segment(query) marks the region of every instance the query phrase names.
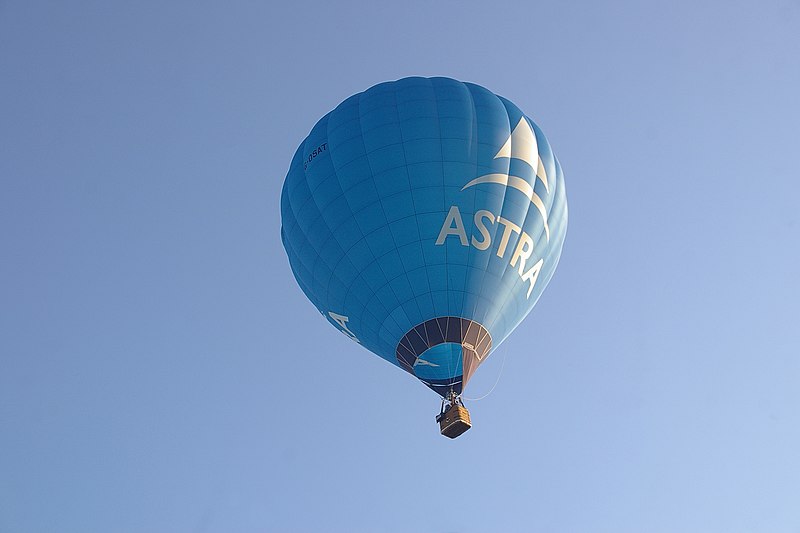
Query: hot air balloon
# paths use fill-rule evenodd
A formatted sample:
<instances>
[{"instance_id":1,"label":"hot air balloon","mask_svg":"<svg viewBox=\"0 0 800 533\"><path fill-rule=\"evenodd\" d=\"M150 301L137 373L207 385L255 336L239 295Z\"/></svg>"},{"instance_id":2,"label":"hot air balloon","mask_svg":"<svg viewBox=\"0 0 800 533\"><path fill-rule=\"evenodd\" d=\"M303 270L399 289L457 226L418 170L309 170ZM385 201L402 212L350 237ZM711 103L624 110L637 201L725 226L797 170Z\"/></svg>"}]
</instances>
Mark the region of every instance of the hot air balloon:
<instances>
[{"instance_id":1,"label":"hot air balloon","mask_svg":"<svg viewBox=\"0 0 800 533\"><path fill-rule=\"evenodd\" d=\"M562 169L543 133L516 105L480 86L451 79L414 77L379 84L348 98L318 121L293 157L281 194L282 239L294 277L309 300L336 329L378 356L409 373L442 397L442 410L437 418L442 434L454 438L472 426L460 395L476 370L531 311L556 269L567 230L567 206Z\"/></svg>"}]
</instances>

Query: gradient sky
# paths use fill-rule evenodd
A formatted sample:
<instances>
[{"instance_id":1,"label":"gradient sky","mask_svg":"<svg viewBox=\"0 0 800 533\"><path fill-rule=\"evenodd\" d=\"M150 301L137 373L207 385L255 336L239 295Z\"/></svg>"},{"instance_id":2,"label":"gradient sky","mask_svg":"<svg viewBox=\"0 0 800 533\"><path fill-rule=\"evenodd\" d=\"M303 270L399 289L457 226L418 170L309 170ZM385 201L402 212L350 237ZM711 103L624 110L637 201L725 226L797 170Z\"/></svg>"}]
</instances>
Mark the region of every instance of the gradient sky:
<instances>
[{"instance_id":1,"label":"gradient sky","mask_svg":"<svg viewBox=\"0 0 800 533\"><path fill-rule=\"evenodd\" d=\"M0 2L0 532L421 532L798 533L800 524L800 224L797 162L800 116L800 4L797 0L690 2L312 2ZM437 434L438 397L407 374L350 342L317 313L293 280L280 240L279 192L294 150L318 119L352 93L407 75L442 75L477 83L512 100L542 127L564 167L570 211L569 229L559 269L534 311L478 372L464 395L486 399L468 403L475 427L454 442Z\"/></svg>"}]
</instances>

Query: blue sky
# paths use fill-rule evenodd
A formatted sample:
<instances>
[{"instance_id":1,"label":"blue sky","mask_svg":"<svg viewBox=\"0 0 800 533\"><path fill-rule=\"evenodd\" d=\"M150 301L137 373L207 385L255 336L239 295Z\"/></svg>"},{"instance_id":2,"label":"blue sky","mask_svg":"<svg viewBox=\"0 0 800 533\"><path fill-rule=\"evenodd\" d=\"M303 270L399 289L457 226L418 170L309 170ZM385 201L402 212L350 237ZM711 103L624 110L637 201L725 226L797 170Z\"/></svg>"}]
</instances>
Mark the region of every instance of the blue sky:
<instances>
[{"instance_id":1,"label":"blue sky","mask_svg":"<svg viewBox=\"0 0 800 533\"><path fill-rule=\"evenodd\" d=\"M0 2L0 531L384 532L797 532L800 528L800 312L797 144L800 119L800 4L790 0L755 2L444 2L397 3L141 2ZM438 397L403 372L352 344L321 318L293 281L280 240L279 192L294 149L320 117L353 92L406 75L441 75L478 83L512 100L543 128L565 170L571 221L559 269L533 312L472 379L467 396L491 395L469 404L475 428L454 442L437 435Z\"/></svg>"}]
</instances>

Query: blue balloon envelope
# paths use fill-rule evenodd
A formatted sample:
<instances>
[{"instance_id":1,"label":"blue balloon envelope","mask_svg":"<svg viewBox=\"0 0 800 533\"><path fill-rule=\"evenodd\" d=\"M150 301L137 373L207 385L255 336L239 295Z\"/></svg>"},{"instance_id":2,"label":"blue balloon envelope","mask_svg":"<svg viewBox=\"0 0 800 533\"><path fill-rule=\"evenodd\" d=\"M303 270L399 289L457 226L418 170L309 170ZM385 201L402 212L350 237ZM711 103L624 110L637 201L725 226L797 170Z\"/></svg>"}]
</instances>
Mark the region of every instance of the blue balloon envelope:
<instances>
[{"instance_id":1,"label":"blue balloon envelope","mask_svg":"<svg viewBox=\"0 0 800 533\"><path fill-rule=\"evenodd\" d=\"M477 85L444 78L414 78L380 84L349 98L321 119L298 148L286 177L281 197L282 239L294 276L308 298L332 325L365 348L417 377L440 395L459 394L479 366L532 309L556 269L567 229L567 206L562 169L542 131L511 102Z\"/></svg>"}]
</instances>

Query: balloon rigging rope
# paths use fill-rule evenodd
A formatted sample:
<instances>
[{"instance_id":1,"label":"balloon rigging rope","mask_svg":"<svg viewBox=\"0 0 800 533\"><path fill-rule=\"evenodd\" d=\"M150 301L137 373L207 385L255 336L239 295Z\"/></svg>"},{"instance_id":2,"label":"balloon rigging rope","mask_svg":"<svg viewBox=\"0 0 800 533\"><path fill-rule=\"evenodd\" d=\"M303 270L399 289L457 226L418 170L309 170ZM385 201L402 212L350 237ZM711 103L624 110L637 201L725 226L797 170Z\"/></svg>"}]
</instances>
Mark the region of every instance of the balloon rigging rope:
<instances>
[{"instance_id":1,"label":"balloon rigging rope","mask_svg":"<svg viewBox=\"0 0 800 533\"><path fill-rule=\"evenodd\" d=\"M489 396L494 390L498 384L502 375L506 360L506 357L508 352L507 348L503 348L503 358L500 371L499 372L496 380L494 384L488 392L484 395L480 397L476 398L467 398L462 396L465 400L470 401L478 401L483 399Z\"/></svg>"}]
</instances>

